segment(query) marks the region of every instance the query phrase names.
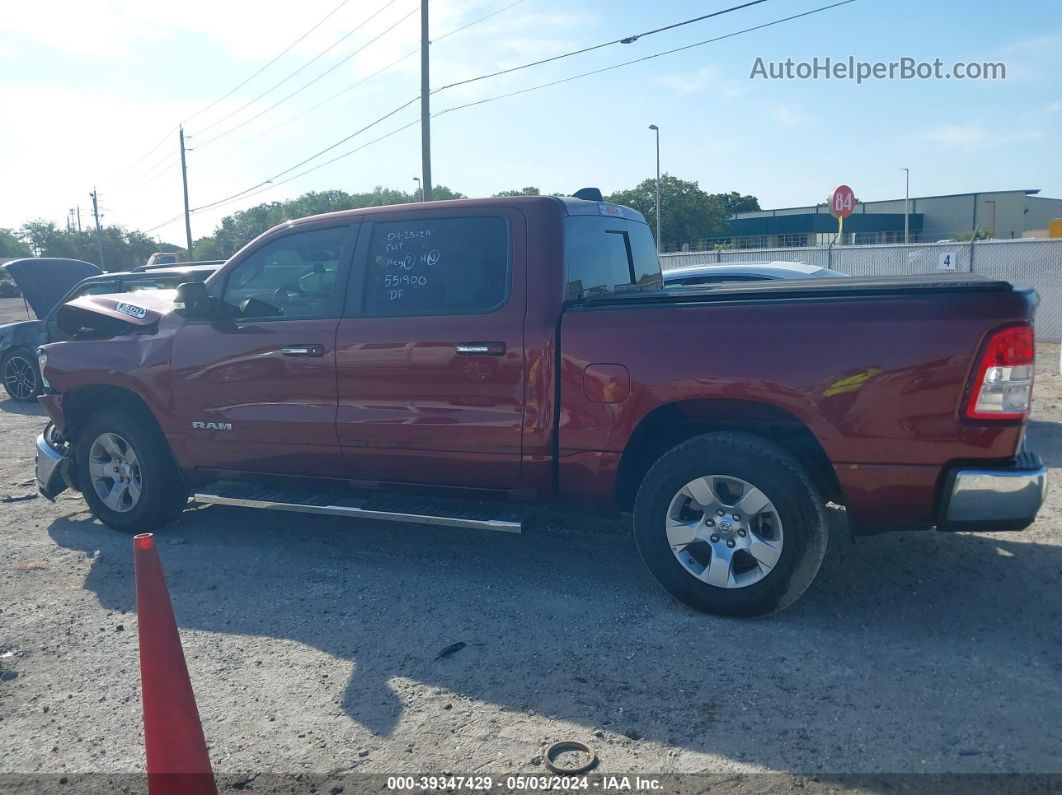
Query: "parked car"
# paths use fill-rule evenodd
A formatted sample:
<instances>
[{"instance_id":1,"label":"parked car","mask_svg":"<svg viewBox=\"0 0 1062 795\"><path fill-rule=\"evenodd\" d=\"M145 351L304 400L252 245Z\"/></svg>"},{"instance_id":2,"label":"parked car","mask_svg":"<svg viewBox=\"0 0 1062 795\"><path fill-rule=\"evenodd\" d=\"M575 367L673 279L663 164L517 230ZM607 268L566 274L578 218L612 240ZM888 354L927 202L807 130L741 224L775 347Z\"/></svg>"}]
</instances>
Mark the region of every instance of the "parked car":
<instances>
[{"instance_id":1,"label":"parked car","mask_svg":"<svg viewBox=\"0 0 1062 795\"><path fill-rule=\"evenodd\" d=\"M843 278L849 275L839 271L798 262L770 261L727 264L689 266L666 270L663 274L665 286L677 285L688 286L740 281L759 281L785 279L831 278Z\"/></svg>"},{"instance_id":2,"label":"parked car","mask_svg":"<svg viewBox=\"0 0 1062 795\"><path fill-rule=\"evenodd\" d=\"M175 252L154 252L149 258L145 265L149 266L160 265L173 265L179 263L179 254Z\"/></svg>"},{"instance_id":3,"label":"parked car","mask_svg":"<svg viewBox=\"0 0 1062 795\"><path fill-rule=\"evenodd\" d=\"M84 295L134 292L153 289L172 288L185 281L206 278L216 270L216 266L199 266L153 269L149 273L127 272L101 273L96 266L82 261L47 258L29 258L8 263L13 277L22 288L28 304L39 319L0 325L0 366L5 390L12 399L25 402L34 400L42 388L36 351L40 345L62 338L55 322L56 309L65 302Z\"/></svg>"},{"instance_id":4,"label":"parked car","mask_svg":"<svg viewBox=\"0 0 1062 795\"><path fill-rule=\"evenodd\" d=\"M224 264L225 260L204 260L200 261L177 262L162 264L147 264L138 266L131 269L131 272L136 273L147 271L154 271L160 269L168 269L176 267L186 267L208 265L219 265Z\"/></svg>"},{"instance_id":5,"label":"parked car","mask_svg":"<svg viewBox=\"0 0 1062 795\"><path fill-rule=\"evenodd\" d=\"M190 494L197 502L516 531L534 507L549 501L632 515L636 542L648 569L672 595L694 608L720 614L758 615L782 608L798 597L815 578L827 544L827 500L843 505L856 535L903 529L1018 530L1034 521L1047 481L1042 461L1022 449L1033 375L1033 290L970 274L915 277L783 280L664 290L652 234L638 211L601 201L597 198L513 197L365 208L286 222L254 240L208 280L153 294L78 297L58 310L58 325L72 339L42 347L41 360L48 387L41 399L53 422L37 442L37 480L46 499L76 487L100 521L123 531L155 530L182 509Z\"/></svg>"}]
</instances>

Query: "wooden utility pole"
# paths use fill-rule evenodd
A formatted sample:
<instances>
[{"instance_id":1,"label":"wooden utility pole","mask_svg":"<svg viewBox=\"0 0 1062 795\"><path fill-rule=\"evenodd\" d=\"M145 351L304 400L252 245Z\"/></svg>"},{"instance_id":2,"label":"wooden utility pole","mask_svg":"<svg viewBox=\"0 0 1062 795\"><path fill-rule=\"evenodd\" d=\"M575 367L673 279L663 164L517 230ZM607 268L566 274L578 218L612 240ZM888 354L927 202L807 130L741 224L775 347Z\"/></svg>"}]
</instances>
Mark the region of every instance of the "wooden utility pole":
<instances>
[{"instance_id":1,"label":"wooden utility pole","mask_svg":"<svg viewBox=\"0 0 1062 795\"><path fill-rule=\"evenodd\" d=\"M421 122L422 144L422 180L421 185L422 201L432 201L431 162L430 131L429 45L429 29L428 0L421 0Z\"/></svg>"},{"instance_id":2,"label":"wooden utility pole","mask_svg":"<svg viewBox=\"0 0 1062 795\"><path fill-rule=\"evenodd\" d=\"M192 249L193 245L190 223L190 216L186 157L185 138L183 130L183 125L179 129L180 154L183 188L184 212L187 250L188 261L192 261L193 257Z\"/></svg>"},{"instance_id":3,"label":"wooden utility pole","mask_svg":"<svg viewBox=\"0 0 1062 795\"><path fill-rule=\"evenodd\" d=\"M92 200L93 214L95 220L96 234L96 239L98 250L99 263L98 264L101 270L105 270L105 266L102 242L102 233L98 203L98 196L95 186L93 190L90 194Z\"/></svg>"}]
</instances>

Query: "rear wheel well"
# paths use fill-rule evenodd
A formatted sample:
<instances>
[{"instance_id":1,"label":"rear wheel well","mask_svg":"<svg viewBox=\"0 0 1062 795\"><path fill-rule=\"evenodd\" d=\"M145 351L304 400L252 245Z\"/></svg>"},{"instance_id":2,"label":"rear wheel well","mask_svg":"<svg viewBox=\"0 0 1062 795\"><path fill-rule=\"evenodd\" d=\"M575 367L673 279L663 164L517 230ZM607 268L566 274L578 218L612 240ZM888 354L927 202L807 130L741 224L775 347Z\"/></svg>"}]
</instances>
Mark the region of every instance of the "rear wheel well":
<instances>
[{"instance_id":1,"label":"rear wheel well","mask_svg":"<svg viewBox=\"0 0 1062 795\"><path fill-rule=\"evenodd\" d=\"M623 453L616 481L616 499L621 511L631 511L639 486L651 467L664 453L690 438L714 431L740 431L768 439L789 452L806 467L811 478L828 500L840 501L842 492L834 470L819 442L807 426L791 413L771 405L752 401L721 399L680 401L660 407L649 413L637 426Z\"/></svg>"}]
</instances>

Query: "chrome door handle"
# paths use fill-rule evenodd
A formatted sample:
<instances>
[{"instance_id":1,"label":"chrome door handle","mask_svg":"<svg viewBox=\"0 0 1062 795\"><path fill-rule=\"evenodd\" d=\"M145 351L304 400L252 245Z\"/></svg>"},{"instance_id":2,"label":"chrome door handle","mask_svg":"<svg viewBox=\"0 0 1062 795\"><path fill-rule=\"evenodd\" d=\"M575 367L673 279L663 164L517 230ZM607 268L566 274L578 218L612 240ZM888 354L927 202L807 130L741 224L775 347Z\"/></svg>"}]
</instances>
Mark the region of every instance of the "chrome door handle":
<instances>
[{"instance_id":1,"label":"chrome door handle","mask_svg":"<svg viewBox=\"0 0 1062 795\"><path fill-rule=\"evenodd\" d=\"M323 345L312 344L308 345L295 345L287 346L281 349L282 355L290 357L320 357L324 355L325 350Z\"/></svg>"},{"instance_id":2,"label":"chrome door handle","mask_svg":"<svg viewBox=\"0 0 1062 795\"><path fill-rule=\"evenodd\" d=\"M487 355L500 356L505 354L506 350L506 346L504 342L467 342L455 344L455 352L460 355Z\"/></svg>"}]
</instances>

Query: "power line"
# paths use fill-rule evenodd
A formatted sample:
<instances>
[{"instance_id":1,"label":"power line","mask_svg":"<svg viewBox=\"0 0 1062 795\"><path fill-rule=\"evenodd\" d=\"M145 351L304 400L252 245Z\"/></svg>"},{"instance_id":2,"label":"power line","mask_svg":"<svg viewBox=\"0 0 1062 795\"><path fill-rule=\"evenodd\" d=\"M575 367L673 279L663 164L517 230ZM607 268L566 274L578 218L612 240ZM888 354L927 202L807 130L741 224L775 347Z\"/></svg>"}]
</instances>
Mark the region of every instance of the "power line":
<instances>
[{"instance_id":1,"label":"power line","mask_svg":"<svg viewBox=\"0 0 1062 795\"><path fill-rule=\"evenodd\" d=\"M715 17L761 3L767 0L750 0L748 2L693 19L677 23L652 31L636 34L595 46L578 50L509 69L441 87L430 92L434 94L452 87L510 72L577 54L583 53L618 43L633 41L656 32L673 28L711 17ZM242 191L196 209L207 209L240 197L269 183L332 150L390 117L406 107L421 99L417 96L390 111L359 130L343 138L286 170Z\"/></svg>"},{"instance_id":2,"label":"power line","mask_svg":"<svg viewBox=\"0 0 1062 795\"><path fill-rule=\"evenodd\" d=\"M182 212L164 222L142 231L142 234L148 234L171 224L184 217L183 210Z\"/></svg>"},{"instance_id":3,"label":"power line","mask_svg":"<svg viewBox=\"0 0 1062 795\"><path fill-rule=\"evenodd\" d=\"M118 180L131 171L150 156L161 147L169 140L170 136L178 128L174 128L167 132L165 137L152 147L148 151L129 166L123 170L117 173L107 180L107 182L113 182Z\"/></svg>"},{"instance_id":4,"label":"power line","mask_svg":"<svg viewBox=\"0 0 1062 795\"><path fill-rule=\"evenodd\" d=\"M857 0L840 0L834 3L736 31L605 67L503 94L450 107L432 114L433 118L466 108L476 106L591 76L742 35L788 22L852 3ZM367 143L276 183L277 177L285 175L356 136L419 100L418 96L401 105L354 133L284 171L245 190L194 209L192 212L213 208L247 196L253 192L261 192L293 180L331 164L418 123L419 119L411 122Z\"/></svg>"},{"instance_id":5,"label":"power line","mask_svg":"<svg viewBox=\"0 0 1062 795\"><path fill-rule=\"evenodd\" d=\"M196 118L214 107L219 103L233 94L267 69L301 42L350 1L351 0L340 0L342 1L313 26L267 63L225 94L190 116L186 121ZM131 171L167 142L176 128L173 128L155 145L142 156L125 169L108 179L108 182L113 182Z\"/></svg>"},{"instance_id":6,"label":"power line","mask_svg":"<svg viewBox=\"0 0 1062 795\"><path fill-rule=\"evenodd\" d=\"M199 135L240 113L291 79L318 60L355 33L398 0L389 0L384 5L340 38L295 70L254 98L232 111L199 130Z\"/></svg>"},{"instance_id":7,"label":"power line","mask_svg":"<svg viewBox=\"0 0 1062 795\"><path fill-rule=\"evenodd\" d=\"M265 137L357 88L372 79L396 66L400 63L419 53L421 48L417 47L368 75L360 79L312 106L263 131L253 138L241 142L199 162L200 165L213 160L242 148L253 141ZM449 31L433 40L433 44L483 22L499 14L527 1L525 0L516 0L496 10L459 27Z\"/></svg>"},{"instance_id":8,"label":"power line","mask_svg":"<svg viewBox=\"0 0 1062 795\"><path fill-rule=\"evenodd\" d=\"M635 34L610 41L568 52L505 69L444 85L432 91L433 94L451 88L511 73L532 67L556 61L577 55L583 54L618 44L629 44L651 35L730 13L763 3L768 0L750 0L745 3L641 33Z\"/></svg>"},{"instance_id":9,"label":"power line","mask_svg":"<svg viewBox=\"0 0 1062 795\"><path fill-rule=\"evenodd\" d=\"M197 143L197 148L201 148L227 136L259 118L308 88L355 57L368 47L393 30L412 15L418 12L419 8L414 8L409 12L366 43L346 56L326 70L297 89L261 111L233 127L201 143Z\"/></svg>"},{"instance_id":10,"label":"power line","mask_svg":"<svg viewBox=\"0 0 1062 795\"><path fill-rule=\"evenodd\" d=\"M130 185L120 189L120 192L129 193L138 191L167 173L169 169L175 165L177 159L179 159L179 153L175 151L167 154L167 156L137 177Z\"/></svg>"},{"instance_id":11,"label":"power line","mask_svg":"<svg viewBox=\"0 0 1062 795\"><path fill-rule=\"evenodd\" d=\"M804 12L746 28L701 41L594 70L483 99L469 102L443 110L434 115L441 115L458 110L499 100L595 75L716 42L777 25L855 2L857 0L840 0L840 1Z\"/></svg>"},{"instance_id":12,"label":"power line","mask_svg":"<svg viewBox=\"0 0 1062 795\"><path fill-rule=\"evenodd\" d=\"M340 0L342 1L308 30L277 55L243 81L223 95L206 106L185 119L185 123L199 116L208 111L240 89L275 63L282 57L304 40L351 0Z\"/></svg>"},{"instance_id":13,"label":"power line","mask_svg":"<svg viewBox=\"0 0 1062 795\"><path fill-rule=\"evenodd\" d=\"M395 108L356 131L294 165L249 188L219 200L194 208L193 212L207 209L240 197L258 188L271 183L276 179L289 173L339 146L389 118L420 99L419 95Z\"/></svg>"}]
</instances>

